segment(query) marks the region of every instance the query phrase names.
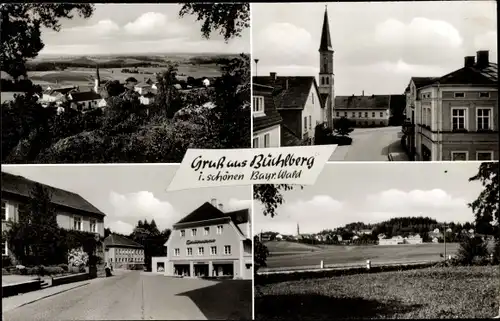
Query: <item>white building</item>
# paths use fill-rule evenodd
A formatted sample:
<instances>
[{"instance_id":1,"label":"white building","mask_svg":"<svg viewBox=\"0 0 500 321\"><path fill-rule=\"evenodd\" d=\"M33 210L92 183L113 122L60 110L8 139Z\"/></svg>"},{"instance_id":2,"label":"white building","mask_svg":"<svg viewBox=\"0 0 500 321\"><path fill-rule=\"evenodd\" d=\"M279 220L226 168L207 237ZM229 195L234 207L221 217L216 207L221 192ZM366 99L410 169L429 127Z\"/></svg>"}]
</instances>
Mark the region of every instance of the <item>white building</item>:
<instances>
[{"instance_id":1,"label":"white building","mask_svg":"<svg viewBox=\"0 0 500 321\"><path fill-rule=\"evenodd\" d=\"M94 91L89 91L85 92L72 92L68 94L68 99L70 102L70 107L76 110L82 111L86 111L94 109L99 107L99 103L103 104L102 103L102 97Z\"/></svg>"},{"instance_id":2,"label":"white building","mask_svg":"<svg viewBox=\"0 0 500 321\"><path fill-rule=\"evenodd\" d=\"M273 87L261 85L253 82L253 110L252 114L253 118L253 148L281 147L281 125L282 119L278 111L276 110L273 99Z\"/></svg>"}]
</instances>

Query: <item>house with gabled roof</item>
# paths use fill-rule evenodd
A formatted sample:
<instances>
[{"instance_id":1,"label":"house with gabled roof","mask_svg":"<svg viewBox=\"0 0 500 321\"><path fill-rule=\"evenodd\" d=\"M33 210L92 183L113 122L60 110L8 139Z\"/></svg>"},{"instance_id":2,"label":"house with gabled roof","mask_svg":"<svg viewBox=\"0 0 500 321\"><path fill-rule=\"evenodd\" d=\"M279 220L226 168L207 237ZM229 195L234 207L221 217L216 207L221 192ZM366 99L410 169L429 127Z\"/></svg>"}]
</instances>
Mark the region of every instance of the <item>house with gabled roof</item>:
<instances>
[{"instance_id":1,"label":"house with gabled roof","mask_svg":"<svg viewBox=\"0 0 500 321\"><path fill-rule=\"evenodd\" d=\"M326 122L326 117L325 108L321 100L318 85L314 76L278 76L273 72L268 76L257 76L253 77L253 82L261 85L273 87L274 104L282 119L281 128L281 146L312 145L314 141L315 130L316 126Z\"/></svg>"},{"instance_id":2,"label":"house with gabled roof","mask_svg":"<svg viewBox=\"0 0 500 321\"><path fill-rule=\"evenodd\" d=\"M379 126L388 126L389 123L390 113L391 95L375 95L365 96L363 91L362 96L335 96L335 106L334 121L344 117L350 120L352 124L358 127Z\"/></svg>"},{"instance_id":3,"label":"house with gabled roof","mask_svg":"<svg viewBox=\"0 0 500 321\"><path fill-rule=\"evenodd\" d=\"M22 176L15 175L2 171L1 184L2 231L8 230L12 222L18 222L21 217L26 214L28 209L27 205L29 204L32 190L37 183L46 188L51 196L51 202L55 209L56 213L56 218L58 226L65 229L72 229L80 231L94 233L103 239L104 235L104 222L105 214L81 196L73 192L59 188L54 187L28 179ZM2 256L10 256L15 260L7 242L2 242Z\"/></svg>"},{"instance_id":4,"label":"house with gabled roof","mask_svg":"<svg viewBox=\"0 0 500 321\"><path fill-rule=\"evenodd\" d=\"M441 77L431 77L424 79L419 83L420 79L412 79L407 92L407 106L413 106L406 110L411 114L410 119L414 119L414 135L413 148L415 152L415 161L447 161L452 160L461 161L474 160L478 161L499 160L498 111L498 68L497 63L491 62L488 51L482 50L476 52L477 56L465 56L463 67Z\"/></svg>"},{"instance_id":5,"label":"house with gabled roof","mask_svg":"<svg viewBox=\"0 0 500 321\"><path fill-rule=\"evenodd\" d=\"M253 100L253 110L252 114L253 120L253 142L252 147L254 148L281 147L281 130L282 118L275 106L273 94L274 88L272 87L259 84L254 81L253 86L252 98Z\"/></svg>"},{"instance_id":6,"label":"house with gabled roof","mask_svg":"<svg viewBox=\"0 0 500 321\"><path fill-rule=\"evenodd\" d=\"M103 99L100 94L99 94L94 91L87 91L85 92L73 92L69 93L67 99L70 103L70 108L80 111L88 111L99 107L103 105L102 104Z\"/></svg>"},{"instance_id":7,"label":"house with gabled roof","mask_svg":"<svg viewBox=\"0 0 500 321\"><path fill-rule=\"evenodd\" d=\"M121 235L115 234L111 234L104 239L105 255L105 259L109 264L115 268L128 268L133 265L144 265L144 247L140 244L132 240Z\"/></svg>"},{"instance_id":8,"label":"house with gabled roof","mask_svg":"<svg viewBox=\"0 0 500 321\"><path fill-rule=\"evenodd\" d=\"M152 257L152 269L153 273L161 273L162 269L167 276L208 278L213 277L227 277L237 279L251 279L253 274L252 270L253 266L250 213L249 208L235 211L225 211L222 204L215 199L210 202L206 202L179 221L173 225L172 233L165 245L167 250L167 257Z\"/></svg>"}]
</instances>

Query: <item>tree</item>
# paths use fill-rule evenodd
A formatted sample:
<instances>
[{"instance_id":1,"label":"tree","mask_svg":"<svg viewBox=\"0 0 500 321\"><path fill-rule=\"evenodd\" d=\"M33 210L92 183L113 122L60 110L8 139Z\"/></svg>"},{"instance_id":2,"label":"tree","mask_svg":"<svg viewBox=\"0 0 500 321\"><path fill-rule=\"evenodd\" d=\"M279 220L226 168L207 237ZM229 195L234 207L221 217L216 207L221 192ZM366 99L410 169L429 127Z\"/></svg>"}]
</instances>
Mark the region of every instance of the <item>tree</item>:
<instances>
[{"instance_id":1,"label":"tree","mask_svg":"<svg viewBox=\"0 0 500 321\"><path fill-rule=\"evenodd\" d=\"M468 204L472 209L475 215L476 231L478 233L492 235L494 235L497 239L500 232L499 227L500 223L499 208L499 180L498 176L499 170L499 162L486 162L481 163L477 174L469 179L469 181L480 181L483 187L483 189L475 201Z\"/></svg>"},{"instance_id":2,"label":"tree","mask_svg":"<svg viewBox=\"0 0 500 321\"><path fill-rule=\"evenodd\" d=\"M250 6L248 2L243 3L187 3L183 5L179 13L179 17L183 17L187 14L192 15L196 15L196 21L202 21L201 34L208 39L213 31L218 31L224 38L225 42L234 37L240 37L243 30L250 26Z\"/></svg>"},{"instance_id":3,"label":"tree","mask_svg":"<svg viewBox=\"0 0 500 321\"><path fill-rule=\"evenodd\" d=\"M169 118L172 118L175 113L181 108L180 101L180 96L177 90L174 86L177 82L176 77L178 69L176 64L169 64L166 70L165 70L160 74L157 75L157 86L158 90L157 95L155 99L155 104L158 111Z\"/></svg>"},{"instance_id":4,"label":"tree","mask_svg":"<svg viewBox=\"0 0 500 321\"><path fill-rule=\"evenodd\" d=\"M334 130L338 135L343 136L347 136L354 130L352 127L351 121L345 117L341 117L336 123Z\"/></svg>"},{"instance_id":5,"label":"tree","mask_svg":"<svg viewBox=\"0 0 500 321\"><path fill-rule=\"evenodd\" d=\"M284 191L289 191L295 188L298 185L278 184L262 184L258 185L253 185L253 199L258 201L264 205L264 209L263 213L265 216L269 215L273 217L278 214L276 211L279 205L283 204L284 200L282 193ZM301 189L304 187L300 185Z\"/></svg>"},{"instance_id":6,"label":"tree","mask_svg":"<svg viewBox=\"0 0 500 321\"><path fill-rule=\"evenodd\" d=\"M468 265L472 265L476 259L487 259L488 253L487 244L483 241L481 237L475 236L477 237L467 237L462 240L459 248L457 254L457 259L461 264Z\"/></svg>"},{"instance_id":7,"label":"tree","mask_svg":"<svg viewBox=\"0 0 500 321\"><path fill-rule=\"evenodd\" d=\"M20 207L18 222L12 222L11 227L6 233L6 238L16 258L26 265L31 265L50 264L58 261L66 254L61 252L59 246L61 238L61 233L57 223L55 210L51 200L51 192L40 184L36 183L33 187L30 193L30 198L26 205Z\"/></svg>"},{"instance_id":8,"label":"tree","mask_svg":"<svg viewBox=\"0 0 500 321\"><path fill-rule=\"evenodd\" d=\"M43 27L51 29L58 32L61 28L60 19L73 19L75 11L80 17L89 18L92 14L95 7L91 4L57 3L9 3L0 5L0 10L1 20L0 25L2 42L3 46L0 52L0 69L8 73L16 80L21 76L26 75L26 68L25 64L28 59L35 58L44 47L41 37L41 28Z\"/></svg>"},{"instance_id":9,"label":"tree","mask_svg":"<svg viewBox=\"0 0 500 321\"><path fill-rule=\"evenodd\" d=\"M269 252L268 248L263 244L260 241L258 236L254 236L254 243L253 241L254 247L254 273L257 273L257 270L261 267L266 267L267 265L266 263Z\"/></svg>"}]
</instances>

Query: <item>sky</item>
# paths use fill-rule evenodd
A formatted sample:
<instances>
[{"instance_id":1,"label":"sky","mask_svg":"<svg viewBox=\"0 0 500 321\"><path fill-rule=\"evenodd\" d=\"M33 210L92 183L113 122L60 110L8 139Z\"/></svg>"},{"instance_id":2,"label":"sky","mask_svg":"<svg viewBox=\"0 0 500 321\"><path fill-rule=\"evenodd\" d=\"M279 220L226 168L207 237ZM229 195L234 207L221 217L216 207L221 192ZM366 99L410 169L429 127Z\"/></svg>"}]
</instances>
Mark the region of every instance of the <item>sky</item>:
<instances>
[{"instance_id":1,"label":"sky","mask_svg":"<svg viewBox=\"0 0 500 321\"><path fill-rule=\"evenodd\" d=\"M465 56L475 56L478 50L490 50L490 61L497 62L497 36L496 1L416 1L412 2L341 2L327 3L331 38L334 54L335 94L340 95L361 95L363 89L368 94L402 94L412 77L430 77L441 76L463 67ZM251 7L252 13L252 57L259 59L257 69L258 75L267 75L275 71L278 75L301 76L319 75L319 47L325 7L325 3L253 3Z\"/></svg>"},{"instance_id":2,"label":"sky","mask_svg":"<svg viewBox=\"0 0 500 321\"><path fill-rule=\"evenodd\" d=\"M64 56L77 55L163 53L250 53L250 30L245 30L240 38L235 38L225 43L223 37L217 32L213 32L209 41L201 36L201 22L197 22L195 16L187 15L181 18L178 15L181 6L177 4L95 4L94 14L88 19L84 19L75 14L74 18L61 20L62 29L58 32L43 28L42 35L42 40L45 46L39 55L60 55Z\"/></svg>"},{"instance_id":3,"label":"sky","mask_svg":"<svg viewBox=\"0 0 500 321\"><path fill-rule=\"evenodd\" d=\"M479 168L479 162L417 163L334 163L326 164L315 185L306 186L289 191L283 192L285 202L277 208L278 215L273 218L263 215L263 207L259 201L254 201L254 233L270 231L295 235L299 223L300 233L317 233L325 229L333 229L353 222L376 223L396 217L420 216L433 218L440 222L451 222L462 223L474 221L474 216L467 204L475 200L482 190L481 182L469 182L468 179L476 174Z\"/></svg>"},{"instance_id":4,"label":"sky","mask_svg":"<svg viewBox=\"0 0 500 321\"><path fill-rule=\"evenodd\" d=\"M130 234L139 220L155 220L160 230L171 227L175 223L212 198L218 199L218 203L222 203L226 211L238 210L251 207L252 190L250 186L234 187L204 188L172 192L165 192L179 165L114 165L55 165L47 166L25 165L2 165L2 171L17 175L55 187L70 191L78 194L106 214L104 222L105 227L110 227L112 231L124 234Z\"/></svg>"}]
</instances>

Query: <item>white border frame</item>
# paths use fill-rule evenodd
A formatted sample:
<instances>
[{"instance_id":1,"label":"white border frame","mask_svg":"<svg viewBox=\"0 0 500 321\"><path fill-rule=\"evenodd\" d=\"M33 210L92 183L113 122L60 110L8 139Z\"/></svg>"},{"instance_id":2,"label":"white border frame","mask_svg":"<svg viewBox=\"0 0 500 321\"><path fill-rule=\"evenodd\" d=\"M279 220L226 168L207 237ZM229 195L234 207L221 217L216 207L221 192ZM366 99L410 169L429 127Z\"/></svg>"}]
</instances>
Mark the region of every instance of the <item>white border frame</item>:
<instances>
[{"instance_id":1,"label":"white border frame","mask_svg":"<svg viewBox=\"0 0 500 321\"><path fill-rule=\"evenodd\" d=\"M469 161L469 152L467 151L451 151L451 161L459 161L457 160L452 159L454 158L453 155L456 154L465 154L465 160L462 161Z\"/></svg>"},{"instance_id":2,"label":"white border frame","mask_svg":"<svg viewBox=\"0 0 500 321\"><path fill-rule=\"evenodd\" d=\"M476 131L478 131L479 130L478 125L478 112L481 108L482 110L486 109L490 110L490 114L488 118L489 122L489 128L486 130L494 130L494 120L493 122L494 116L494 108L492 107L484 107L478 106L480 107L476 107L475 117Z\"/></svg>"},{"instance_id":3,"label":"white border frame","mask_svg":"<svg viewBox=\"0 0 500 321\"><path fill-rule=\"evenodd\" d=\"M464 128L462 128L468 131L469 131L469 121L468 117L469 111L468 113L469 108L467 107L451 107L450 110L450 128L452 132L453 130L453 111L456 110L464 110L465 112ZM456 130L461 130L461 128L459 129Z\"/></svg>"},{"instance_id":4,"label":"white border frame","mask_svg":"<svg viewBox=\"0 0 500 321\"><path fill-rule=\"evenodd\" d=\"M493 161L494 159L494 151L491 150L487 151L483 150L480 150L476 151L476 160L479 161ZM478 160L478 154L480 154L481 153L487 154L485 153L487 153L491 155L490 159L488 160Z\"/></svg>"}]
</instances>

